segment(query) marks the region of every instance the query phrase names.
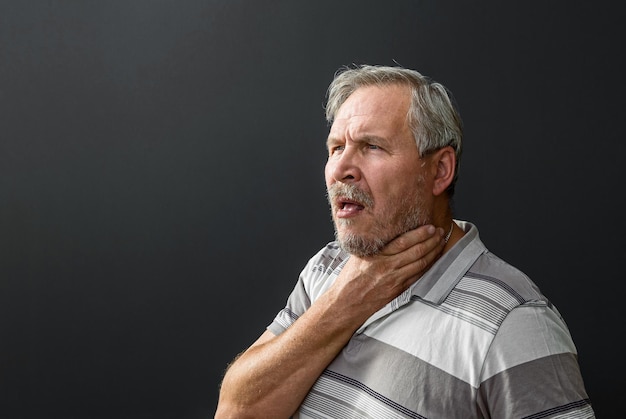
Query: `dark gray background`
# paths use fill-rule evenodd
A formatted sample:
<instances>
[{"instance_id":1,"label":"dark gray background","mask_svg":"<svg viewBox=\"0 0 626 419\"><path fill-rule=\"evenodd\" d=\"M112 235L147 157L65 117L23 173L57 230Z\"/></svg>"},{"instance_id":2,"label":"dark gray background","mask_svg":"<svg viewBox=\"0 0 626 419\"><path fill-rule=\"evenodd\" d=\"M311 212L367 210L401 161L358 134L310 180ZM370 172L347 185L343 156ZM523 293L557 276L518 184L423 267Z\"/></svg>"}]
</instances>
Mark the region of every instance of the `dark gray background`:
<instances>
[{"instance_id":1,"label":"dark gray background","mask_svg":"<svg viewBox=\"0 0 626 419\"><path fill-rule=\"evenodd\" d=\"M625 224L621 212L624 172L624 16L617 2L559 1L274 1L205 0L1 1L0 15L0 418L212 418L221 375L228 361L254 340L282 307L304 263L333 236L323 184L326 128L322 108L326 88L337 68L349 63L399 64L417 69L448 86L456 96L466 126L465 151L456 200L456 217L475 222L487 247L531 276L564 314L577 345L584 378L598 417L617 417L626 383L622 344L624 275L617 266L624 253Z\"/></svg>"}]
</instances>

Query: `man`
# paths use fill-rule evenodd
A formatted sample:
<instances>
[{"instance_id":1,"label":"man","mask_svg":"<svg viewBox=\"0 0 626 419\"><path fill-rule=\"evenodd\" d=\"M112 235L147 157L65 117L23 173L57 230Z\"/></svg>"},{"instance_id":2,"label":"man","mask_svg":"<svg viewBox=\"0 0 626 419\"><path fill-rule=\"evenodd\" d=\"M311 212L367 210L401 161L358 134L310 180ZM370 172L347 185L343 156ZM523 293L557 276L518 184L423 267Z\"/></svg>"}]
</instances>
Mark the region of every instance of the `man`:
<instances>
[{"instance_id":1,"label":"man","mask_svg":"<svg viewBox=\"0 0 626 419\"><path fill-rule=\"evenodd\" d=\"M329 156L325 171L328 196L337 238L317 253L305 266L286 306L258 339L229 366L222 383L216 418L449 418L594 417L578 366L576 350L566 325L557 310L523 273L494 256L482 245L475 225L452 218L451 202L458 173L462 134L461 120L445 88L414 71L398 67L357 66L339 71L329 88L326 115L331 126L327 142Z\"/></svg>"}]
</instances>

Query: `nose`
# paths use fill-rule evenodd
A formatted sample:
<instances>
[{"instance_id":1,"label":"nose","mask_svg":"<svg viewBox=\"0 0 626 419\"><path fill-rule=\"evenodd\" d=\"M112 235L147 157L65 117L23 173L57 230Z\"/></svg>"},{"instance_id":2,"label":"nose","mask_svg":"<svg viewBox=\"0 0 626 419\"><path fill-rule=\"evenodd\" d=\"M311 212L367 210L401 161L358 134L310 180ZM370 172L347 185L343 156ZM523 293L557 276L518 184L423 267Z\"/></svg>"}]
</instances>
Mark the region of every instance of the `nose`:
<instances>
[{"instance_id":1,"label":"nose","mask_svg":"<svg viewBox=\"0 0 626 419\"><path fill-rule=\"evenodd\" d=\"M360 179L361 175L359 166L357 153L355 149L351 147L347 147L340 153L329 157L327 164L327 174L331 177L333 181L347 183L352 183L356 182Z\"/></svg>"}]
</instances>

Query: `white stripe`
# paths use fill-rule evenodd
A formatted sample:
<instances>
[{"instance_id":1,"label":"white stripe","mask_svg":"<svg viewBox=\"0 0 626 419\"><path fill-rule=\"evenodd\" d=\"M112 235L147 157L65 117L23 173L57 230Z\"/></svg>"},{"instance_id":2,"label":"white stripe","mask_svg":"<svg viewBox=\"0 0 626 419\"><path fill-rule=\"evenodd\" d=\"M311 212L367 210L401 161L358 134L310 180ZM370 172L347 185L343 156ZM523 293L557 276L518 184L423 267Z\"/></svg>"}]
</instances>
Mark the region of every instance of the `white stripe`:
<instances>
[{"instance_id":1,"label":"white stripe","mask_svg":"<svg viewBox=\"0 0 626 419\"><path fill-rule=\"evenodd\" d=\"M459 282L456 288L476 293L480 295L483 295L491 299L505 307L510 309L520 304L519 301L510 295L511 294L497 285L484 280L465 277Z\"/></svg>"},{"instance_id":2,"label":"white stripe","mask_svg":"<svg viewBox=\"0 0 626 419\"><path fill-rule=\"evenodd\" d=\"M376 418L401 419L406 417L370 395L357 388L325 376L321 376L317 381L312 390L304 401L298 416L294 417L305 418L321 417L329 418L354 417L355 410L360 410L366 413L368 417ZM333 394L332 398L326 395ZM341 403L336 400L341 400Z\"/></svg>"},{"instance_id":3,"label":"white stripe","mask_svg":"<svg viewBox=\"0 0 626 419\"><path fill-rule=\"evenodd\" d=\"M555 312L544 306L522 306L511 311L503 323L495 338L490 351L489 357L485 364L483 375L483 381L505 370L521 364L548 356L564 353L576 353L576 349L572 341L566 326Z\"/></svg>"},{"instance_id":4,"label":"white stripe","mask_svg":"<svg viewBox=\"0 0 626 419\"><path fill-rule=\"evenodd\" d=\"M571 411L552 417L552 419L590 419L595 417L591 406L587 404L584 408L578 409L575 411Z\"/></svg>"},{"instance_id":5,"label":"white stripe","mask_svg":"<svg viewBox=\"0 0 626 419\"><path fill-rule=\"evenodd\" d=\"M412 303L393 313L383 319L370 325L363 333L368 336L400 349L460 379L474 387L478 387L480 380L480 369L483 364L483 360L493 338L492 334L476 326L427 305L420 301L413 301ZM400 329L404 333L397 333Z\"/></svg>"}]
</instances>

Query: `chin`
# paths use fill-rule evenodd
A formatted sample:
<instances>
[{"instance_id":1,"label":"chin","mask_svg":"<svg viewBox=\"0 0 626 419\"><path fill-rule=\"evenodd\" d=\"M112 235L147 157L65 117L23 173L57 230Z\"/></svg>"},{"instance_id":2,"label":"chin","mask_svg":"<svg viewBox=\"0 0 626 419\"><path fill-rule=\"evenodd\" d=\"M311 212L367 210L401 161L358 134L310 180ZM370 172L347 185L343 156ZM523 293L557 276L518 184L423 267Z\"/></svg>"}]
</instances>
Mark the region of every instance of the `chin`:
<instances>
[{"instance_id":1,"label":"chin","mask_svg":"<svg viewBox=\"0 0 626 419\"><path fill-rule=\"evenodd\" d=\"M388 242L379 237L365 234L357 234L353 232L337 232L337 229L335 235L341 248L351 254L358 257L363 257L372 256L380 252Z\"/></svg>"},{"instance_id":2,"label":"chin","mask_svg":"<svg viewBox=\"0 0 626 419\"><path fill-rule=\"evenodd\" d=\"M361 228L358 229L353 226L347 225L341 225L335 228L336 236L339 240L349 240L353 238L357 238L360 240L370 240L371 238L369 233L368 235L368 231Z\"/></svg>"}]
</instances>

